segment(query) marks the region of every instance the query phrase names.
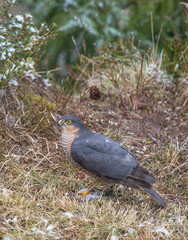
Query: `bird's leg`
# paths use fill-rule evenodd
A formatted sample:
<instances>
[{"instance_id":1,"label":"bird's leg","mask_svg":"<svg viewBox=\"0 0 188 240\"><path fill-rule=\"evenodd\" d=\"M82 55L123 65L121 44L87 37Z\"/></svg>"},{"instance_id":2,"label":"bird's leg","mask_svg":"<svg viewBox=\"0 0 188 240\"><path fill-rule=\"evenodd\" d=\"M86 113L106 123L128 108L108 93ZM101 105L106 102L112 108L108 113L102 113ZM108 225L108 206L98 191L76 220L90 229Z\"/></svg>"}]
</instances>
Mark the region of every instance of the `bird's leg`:
<instances>
[{"instance_id":1,"label":"bird's leg","mask_svg":"<svg viewBox=\"0 0 188 240\"><path fill-rule=\"evenodd\" d=\"M94 181L86 188L90 189L91 187L91 190L96 186L95 184L98 182L98 185L100 183L99 179L98 179ZM95 186L93 187L94 184Z\"/></svg>"},{"instance_id":2,"label":"bird's leg","mask_svg":"<svg viewBox=\"0 0 188 240\"><path fill-rule=\"evenodd\" d=\"M79 195L82 195L80 196L79 197L79 201L83 196L84 201L87 195L88 193L89 195L90 191L100 183L100 180L98 179L96 180L90 184L87 191L83 192L78 192Z\"/></svg>"}]
</instances>

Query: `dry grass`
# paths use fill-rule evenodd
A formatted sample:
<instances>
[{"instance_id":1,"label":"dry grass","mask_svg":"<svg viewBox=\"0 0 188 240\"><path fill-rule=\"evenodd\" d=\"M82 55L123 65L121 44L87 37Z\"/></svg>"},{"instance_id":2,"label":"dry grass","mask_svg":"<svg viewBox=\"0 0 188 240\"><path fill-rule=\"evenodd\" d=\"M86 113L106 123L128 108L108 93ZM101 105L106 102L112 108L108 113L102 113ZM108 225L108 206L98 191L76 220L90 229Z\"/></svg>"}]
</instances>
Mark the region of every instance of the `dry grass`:
<instances>
[{"instance_id":1,"label":"dry grass","mask_svg":"<svg viewBox=\"0 0 188 240\"><path fill-rule=\"evenodd\" d=\"M138 111L141 108L149 108L154 107L160 99L164 98L165 92L165 88L172 80L165 69L162 68L162 63L163 53L157 58L150 49L148 52L142 53L134 47L133 42L130 42L128 45L114 44L112 48L105 47L104 53L102 49L99 56L91 60L86 57L82 57L82 62L86 68L90 68L85 75L85 81L98 86L102 93L117 100L117 106L123 110L134 109Z\"/></svg>"},{"instance_id":2,"label":"dry grass","mask_svg":"<svg viewBox=\"0 0 188 240\"><path fill-rule=\"evenodd\" d=\"M105 134L122 144L135 153L140 161L158 180L154 187L168 203L168 209L161 209L146 193L116 186L113 195L107 196L101 196L98 200L82 202L76 198L76 192L89 184L89 179L85 175L76 172L65 158L58 140L59 134L51 117L50 112L57 112L66 101L56 89L46 90L37 87L41 79L31 83L27 78L21 81L16 91L7 88L1 98L0 131L1 135L0 166L1 181L0 186L0 239L46 239L123 239L127 240L132 239L142 240L147 239L187 239L187 202L186 159L186 127L185 123L186 119L182 118L181 109L172 111L174 106L169 102L162 102L155 112L142 110L139 115L134 112L127 112L127 116L123 115L117 108L112 99L105 98L100 101L94 101L87 98L78 106L78 97L70 97L63 112L74 113L84 119L87 126L91 129ZM39 96L44 96L40 101Z\"/></svg>"}]
</instances>

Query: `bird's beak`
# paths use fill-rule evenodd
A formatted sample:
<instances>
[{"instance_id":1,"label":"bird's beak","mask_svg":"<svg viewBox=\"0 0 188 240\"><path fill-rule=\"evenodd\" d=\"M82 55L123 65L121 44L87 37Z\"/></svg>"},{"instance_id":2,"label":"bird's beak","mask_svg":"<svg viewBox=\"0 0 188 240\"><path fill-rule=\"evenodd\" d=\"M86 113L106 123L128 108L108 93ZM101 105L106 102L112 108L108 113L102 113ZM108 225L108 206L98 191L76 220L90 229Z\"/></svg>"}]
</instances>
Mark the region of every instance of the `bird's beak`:
<instances>
[{"instance_id":1,"label":"bird's beak","mask_svg":"<svg viewBox=\"0 0 188 240\"><path fill-rule=\"evenodd\" d=\"M63 124L63 120L62 119L58 121L57 125L60 126Z\"/></svg>"}]
</instances>

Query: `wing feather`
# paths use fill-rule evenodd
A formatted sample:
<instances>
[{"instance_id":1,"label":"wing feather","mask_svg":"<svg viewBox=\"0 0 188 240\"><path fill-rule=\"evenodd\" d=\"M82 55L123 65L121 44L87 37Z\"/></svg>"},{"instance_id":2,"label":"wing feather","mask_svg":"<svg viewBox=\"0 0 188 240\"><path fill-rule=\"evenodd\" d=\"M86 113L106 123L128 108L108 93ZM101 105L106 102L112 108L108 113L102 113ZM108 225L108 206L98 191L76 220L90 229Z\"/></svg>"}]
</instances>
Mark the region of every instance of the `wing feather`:
<instances>
[{"instance_id":1,"label":"wing feather","mask_svg":"<svg viewBox=\"0 0 188 240\"><path fill-rule=\"evenodd\" d=\"M124 180L132 170L137 164L137 162L134 156L120 145L112 140L104 136L99 134L94 133L85 138L80 137L75 140L72 145L71 150L71 155L74 161L81 165L85 169L101 177L105 177L112 178L118 180Z\"/></svg>"}]
</instances>

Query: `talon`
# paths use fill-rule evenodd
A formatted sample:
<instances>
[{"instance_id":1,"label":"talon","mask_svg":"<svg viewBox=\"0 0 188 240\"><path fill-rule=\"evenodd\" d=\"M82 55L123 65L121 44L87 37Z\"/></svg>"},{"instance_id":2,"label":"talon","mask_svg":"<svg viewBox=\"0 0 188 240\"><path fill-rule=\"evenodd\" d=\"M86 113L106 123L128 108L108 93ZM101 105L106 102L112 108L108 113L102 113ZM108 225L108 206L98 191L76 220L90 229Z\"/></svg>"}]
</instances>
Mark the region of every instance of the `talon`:
<instances>
[{"instance_id":1,"label":"talon","mask_svg":"<svg viewBox=\"0 0 188 240\"><path fill-rule=\"evenodd\" d=\"M90 192L91 194L91 190L101 182L97 179L98 180L96 180L91 184L89 185L88 190L87 190L83 192L78 192L78 195L82 195L80 196L79 197L78 199L81 200L81 198L83 198L85 202L86 197Z\"/></svg>"},{"instance_id":2,"label":"talon","mask_svg":"<svg viewBox=\"0 0 188 240\"><path fill-rule=\"evenodd\" d=\"M81 200L82 197L85 202L86 197L90 192L91 191L86 191L84 192L77 192L79 193L77 194L82 196L78 196L80 197L77 199Z\"/></svg>"}]
</instances>

